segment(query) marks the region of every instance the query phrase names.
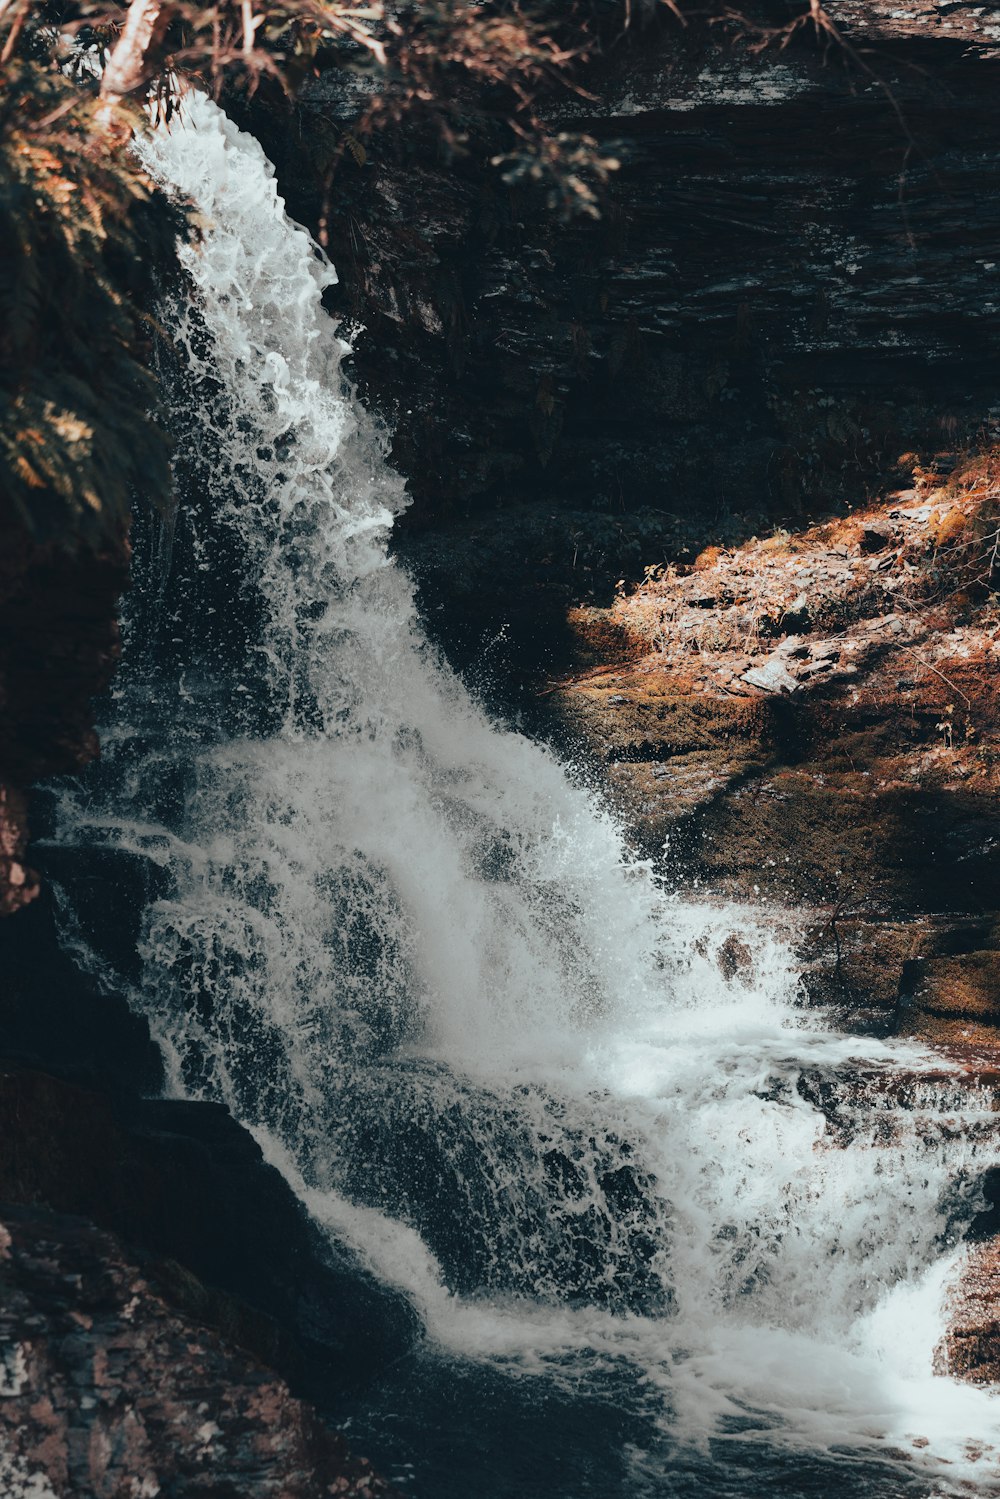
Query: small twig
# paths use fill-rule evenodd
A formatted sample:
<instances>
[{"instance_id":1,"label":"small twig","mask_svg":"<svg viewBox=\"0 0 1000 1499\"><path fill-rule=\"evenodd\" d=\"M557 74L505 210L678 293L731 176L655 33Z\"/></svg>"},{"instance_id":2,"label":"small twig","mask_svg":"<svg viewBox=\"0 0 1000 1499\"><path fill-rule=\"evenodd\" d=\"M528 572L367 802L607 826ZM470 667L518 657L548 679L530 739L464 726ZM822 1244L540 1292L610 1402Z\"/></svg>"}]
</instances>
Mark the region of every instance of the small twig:
<instances>
[{"instance_id":1,"label":"small twig","mask_svg":"<svg viewBox=\"0 0 1000 1499\"><path fill-rule=\"evenodd\" d=\"M264 16L254 17L251 0L241 0L241 10L243 34L243 54L245 58L251 58L254 49L256 32L263 20Z\"/></svg>"},{"instance_id":2,"label":"small twig","mask_svg":"<svg viewBox=\"0 0 1000 1499\"><path fill-rule=\"evenodd\" d=\"M1000 527L994 533L992 550L986 570L977 581L984 581L988 583L993 576L1000 553Z\"/></svg>"},{"instance_id":3,"label":"small twig","mask_svg":"<svg viewBox=\"0 0 1000 1499\"><path fill-rule=\"evenodd\" d=\"M902 649L912 655L924 666L940 677L950 689L958 694L963 700L969 709L972 705L971 700L958 685L950 679L932 663L926 660L910 646L902 645Z\"/></svg>"},{"instance_id":4,"label":"small twig","mask_svg":"<svg viewBox=\"0 0 1000 1499\"><path fill-rule=\"evenodd\" d=\"M835 975L842 988L846 988L843 972L841 945L837 922L846 904L846 898L842 897L835 905L830 916L829 925L834 940L835 952Z\"/></svg>"},{"instance_id":5,"label":"small twig","mask_svg":"<svg viewBox=\"0 0 1000 1499\"><path fill-rule=\"evenodd\" d=\"M0 54L0 66L5 66L9 61L13 53L22 30L27 20L30 7L30 0L22 0L20 7L15 14L8 37Z\"/></svg>"},{"instance_id":6,"label":"small twig","mask_svg":"<svg viewBox=\"0 0 1000 1499\"><path fill-rule=\"evenodd\" d=\"M45 130L78 106L84 96L80 95L69 98L59 107L40 119L32 122L28 128L33 132Z\"/></svg>"}]
</instances>

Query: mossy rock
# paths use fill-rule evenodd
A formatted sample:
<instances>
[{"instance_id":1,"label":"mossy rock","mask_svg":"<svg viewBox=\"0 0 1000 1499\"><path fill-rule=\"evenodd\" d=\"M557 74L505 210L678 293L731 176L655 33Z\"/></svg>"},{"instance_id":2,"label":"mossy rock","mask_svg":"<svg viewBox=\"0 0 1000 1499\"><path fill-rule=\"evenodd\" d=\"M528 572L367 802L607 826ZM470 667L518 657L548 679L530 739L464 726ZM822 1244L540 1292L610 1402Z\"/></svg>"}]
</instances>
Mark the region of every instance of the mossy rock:
<instances>
[{"instance_id":1,"label":"mossy rock","mask_svg":"<svg viewBox=\"0 0 1000 1499\"><path fill-rule=\"evenodd\" d=\"M1000 1023L1000 951L977 951L961 955L931 959L925 965L914 994L914 1003L917 1008L934 1014L961 1016Z\"/></svg>"}]
</instances>

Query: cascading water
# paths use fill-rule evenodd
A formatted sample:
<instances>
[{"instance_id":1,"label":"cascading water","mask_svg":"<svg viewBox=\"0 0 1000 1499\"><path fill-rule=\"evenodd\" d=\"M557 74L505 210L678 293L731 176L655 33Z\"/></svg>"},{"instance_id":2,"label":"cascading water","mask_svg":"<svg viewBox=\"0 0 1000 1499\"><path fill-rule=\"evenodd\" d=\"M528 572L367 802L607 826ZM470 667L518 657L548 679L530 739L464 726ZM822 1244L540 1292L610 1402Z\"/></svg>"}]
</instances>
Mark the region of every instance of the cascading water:
<instances>
[{"instance_id":1,"label":"cascading water","mask_svg":"<svg viewBox=\"0 0 1000 1499\"><path fill-rule=\"evenodd\" d=\"M142 855L158 872L142 930L135 1002L151 1019L175 1093L222 1099L252 1129L319 1221L416 1302L429 1332L405 1376L355 1412L355 1426L390 1466L410 1453L420 1495L746 1494L939 1493L991 1486L1000 1417L995 1398L932 1373L942 1297L982 1170L1000 1158L988 1100L932 1086L903 1109L879 1080L905 1069L918 1096L925 1057L821 1030L797 1008L794 963L765 916L669 899L648 867L628 858L613 818L542 748L489 722L423 638L406 574L387 557L387 535L404 498L379 432L343 383L343 344L320 301L335 275L303 230L288 221L262 150L203 97L188 96L180 116L141 147L152 171L200 209L204 238L182 252L192 295L166 311L180 356L172 412L187 495L173 547L149 548L99 769L61 803L60 842L104 842ZM526 1471L497 1453L523 1439L525 1400L548 1410L541 1440L555 1460ZM753 960L726 980L717 951L735 930ZM488 1458L484 1402L516 1423ZM820 1103L852 1075L857 1103L841 1088L837 1131ZM451 1423L481 1433L466 1452L441 1434ZM935 1126L943 1109L962 1116L962 1131Z\"/></svg>"}]
</instances>

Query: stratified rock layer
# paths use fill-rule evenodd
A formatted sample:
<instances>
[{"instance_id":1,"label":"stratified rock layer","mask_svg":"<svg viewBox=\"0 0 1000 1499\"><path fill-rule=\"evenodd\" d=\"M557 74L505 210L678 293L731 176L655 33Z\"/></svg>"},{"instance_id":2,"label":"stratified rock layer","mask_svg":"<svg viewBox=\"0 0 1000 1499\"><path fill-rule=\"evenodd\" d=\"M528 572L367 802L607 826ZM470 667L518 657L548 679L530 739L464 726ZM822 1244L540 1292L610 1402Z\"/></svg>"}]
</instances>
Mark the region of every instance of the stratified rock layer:
<instances>
[{"instance_id":1,"label":"stratified rock layer","mask_svg":"<svg viewBox=\"0 0 1000 1499\"><path fill-rule=\"evenodd\" d=\"M105 1499L171 1499L200 1495L237 1499L315 1499L328 1495L371 1499L391 1492L365 1462L351 1459L342 1440L323 1426L277 1377L204 1327L170 1309L110 1236L81 1219L55 1216L38 1209L0 1207L0 1452L0 1477L6 1478L5 1494L70 1494Z\"/></svg>"},{"instance_id":2,"label":"stratified rock layer","mask_svg":"<svg viewBox=\"0 0 1000 1499\"><path fill-rule=\"evenodd\" d=\"M1000 27L993 7L868 0L827 6L857 52L819 45L806 27L787 49L756 52L725 28L665 23L635 30L585 75L588 97L545 102L567 129L585 131L622 163L601 221L561 224L525 191L507 191L487 160L499 144L474 135L467 155L444 162L434 132L417 124L402 138L370 140L364 161L342 148L360 100L333 74L304 91L294 125L259 121L296 217L318 223L320 186L333 155L340 157L329 215L330 251L341 277L337 309L364 327L355 358L365 397L389 415L396 458L415 498L397 541L420 575L432 625L465 660L498 625L522 626L522 644L545 626L536 654L558 653L561 612L668 558L689 558L709 541L736 543L775 517L812 517L878 483L904 450L976 432L1000 404L999 130L995 105ZM739 7L765 28L803 8L771 0Z\"/></svg>"}]
</instances>

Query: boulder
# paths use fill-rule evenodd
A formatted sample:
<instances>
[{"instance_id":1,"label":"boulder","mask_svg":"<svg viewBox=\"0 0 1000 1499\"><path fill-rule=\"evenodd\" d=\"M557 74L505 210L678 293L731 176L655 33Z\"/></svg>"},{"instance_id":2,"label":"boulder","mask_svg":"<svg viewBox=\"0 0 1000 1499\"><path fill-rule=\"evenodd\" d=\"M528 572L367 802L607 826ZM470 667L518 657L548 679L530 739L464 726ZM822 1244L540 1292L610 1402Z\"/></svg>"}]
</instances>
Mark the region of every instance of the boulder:
<instances>
[{"instance_id":1,"label":"boulder","mask_svg":"<svg viewBox=\"0 0 1000 1499\"><path fill-rule=\"evenodd\" d=\"M4 1288L0 1320L0 1479L6 1479L5 1493L17 1493L17 1481L35 1496L71 1494L87 1499L123 1499L136 1494L239 1495L241 1499L363 1499L377 1499L392 1492L364 1461L351 1458L344 1443L264 1365L231 1346L210 1329L171 1308L113 1238L85 1220L7 1204L0 1206L0 1271Z\"/></svg>"},{"instance_id":2,"label":"boulder","mask_svg":"<svg viewBox=\"0 0 1000 1499\"><path fill-rule=\"evenodd\" d=\"M954 956L932 958L920 965L911 1002L918 1009L945 1016L955 1016L1000 1023L1000 952L987 950L970 952Z\"/></svg>"}]
</instances>

